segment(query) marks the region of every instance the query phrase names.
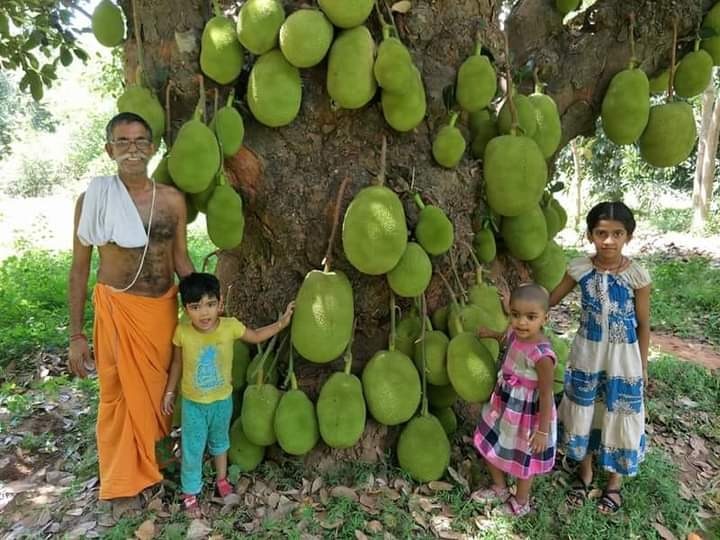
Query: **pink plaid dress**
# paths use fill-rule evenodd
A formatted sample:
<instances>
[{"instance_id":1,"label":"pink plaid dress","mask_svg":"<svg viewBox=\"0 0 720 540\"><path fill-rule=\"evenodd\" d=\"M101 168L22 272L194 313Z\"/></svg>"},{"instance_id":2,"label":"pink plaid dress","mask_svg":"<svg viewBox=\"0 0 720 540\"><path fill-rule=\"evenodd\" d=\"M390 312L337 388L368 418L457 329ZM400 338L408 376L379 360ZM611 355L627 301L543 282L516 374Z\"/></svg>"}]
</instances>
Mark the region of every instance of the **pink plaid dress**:
<instances>
[{"instance_id":1,"label":"pink plaid dress","mask_svg":"<svg viewBox=\"0 0 720 540\"><path fill-rule=\"evenodd\" d=\"M484 405L479 422L474 435L474 444L478 452L489 462L499 469L517 478L525 479L551 471L555 462L556 438L556 410L553 402L551 425L548 436L548 446L543 453L532 454L529 449L529 437L538 426L539 418L539 401L538 380L535 365L541 358L550 357L555 364L556 358L549 342L545 340L533 343L519 341L511 328L506 336L506 350L498 377L498 382L488 403Z\"/></svg>"}]
</instances>

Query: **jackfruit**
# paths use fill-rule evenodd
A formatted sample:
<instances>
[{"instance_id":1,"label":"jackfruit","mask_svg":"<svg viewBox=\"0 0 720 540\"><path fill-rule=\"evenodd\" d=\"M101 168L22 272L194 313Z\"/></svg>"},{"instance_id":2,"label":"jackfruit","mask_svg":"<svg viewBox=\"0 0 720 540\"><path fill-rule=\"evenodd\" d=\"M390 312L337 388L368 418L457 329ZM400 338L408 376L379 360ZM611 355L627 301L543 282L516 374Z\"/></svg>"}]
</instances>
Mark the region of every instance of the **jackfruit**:
<instances>
[{"instance_id":1,"label":"jackfruit","mask_svg":"<svg viewBox=\"0 0 720 540\"><path fill-rule=\"evenodd\" d=\"M391 127L397 131L402 132L410 131L419 125L425 116L427 106L425 90L419 70L414 66L412 66L415 75L413 83L407 91L403 92L392 92L383 90L381 94L381 103L385 120Z\"/></svg>"},{"instance_id":2,"label":"jackfruit","mask_svg":"<svg viewBox=\"0 0 720 540\"><path fill-rule=\"evenodd\" d=\"M715 37L706 38L701 41L701 48L710 54L713 59L713 64L716 66L720 65L720 36L713 36Z\"/></svg>"},{"instance_id":3,"label":"jackfruit","mask_svg":"<svg viewBox=\"0 0 720 540\"><path fill-rule=\"evenodd\" d=\"M328 272L313 270L307 274L297 294L294 314L291 329L291 338L293 346L303 358L316 363L327 363L339 357L346 348L352 334L353 316L354 309L352 288L345 274L340 271Z\"/></svg>"},{"instance_id":4,"label":"jackfruit","mask_svg":"<svg viewBox=\"0 0 720 540\"><path fill-rule=\"evenodd\" d=\"M224 157L228 158L234 156L241 148L244 136L244 123L241 115L237 109L233 106L234 96L234 89L229 96L226 105L220 108L214 116L209 127L216 133Z\"/></svg>"},{"instance_id":5,"label":"jackfruit","mask_svg":"<svg viewBox=\"0 0 720 540\"><path fill-rule=\"evenodd\" d=\"M549 291L553 291L557 285L559 285L565 274L566 265L564 253L561 247L551 239L539 257L530 261L529 265L532 271L534 281Z\"/></svg>"},{"instance_id":6,"label":"jackfruit","mask_svg":"<svg viewBox=\"0 0 720 540\"><path fill-rule=\"evenodd\" d=\"M474 54L466 59L458 69L455 95L457 102L463 110L471 113L480 111L489 105L497 90L497 78L495 70L488 57L481 54L481 47L478 45Z\"/></svg>"},{"instance_id":7,"label":"jackfruit","mask_svg":"<svg viewBox=\"0 0 720 540\"><path fill-rule=\"evenodd\" d=\"M138 115L146 121L151 128L153 141L156 149L159 145L162 137L165 131L165 113L163 108L158 100L150 90L140 85L136 84L127 87L117 101L118 112L131 112Z\"/></svg>"},{"instance_id":8,"label":"jackfruit","mask_svg":"<svg viewBox=\"0 0 720 540\"><path fill-rule=\"evenodd\" d=\"M281 392L272 384L253 384L247 386L244 392L241 414L242 429L248 440L254 444L262 446L268 446L275 443L277 439L274 429L274 419L277 407L281 397Z\"/></svg>"},{"instance_id":9,"label":"jackfruit","mask_svg":"<svg viewBox=\"0 0 720 540\"><path fill-rule=\"evenodd\" d=\"M203 31L201 40L200 67L204 74L220 84L228 84L236 79L242 70L244 61L244 51L236 36L235 26L232 20L224 16L220 10L216 9L214 17L207 21Z\"/></svg>"},{"instance_id":10,"label":"jackfruit","mask_svg":"<svg viewBox=\"0 0 720 540\"><path fill-rule=\"evenodd\" d=\"M554 206L548 203L541 206L542 211L545 218L547 234L547 238L550 240L559 232L560 228L560 218Z\"/></svg>"},{"instance_id":11,"label":"jackfruit","mask_svg":"<svg viewBox=\"0 0 720 540\"><path fill-rule=\"evenodd\" d=\"M647 124L650 110L649 89L649 82L645 73L641 69L633 68L618 72L612 79L602 102L601 113L603 130L609 139L619 145L631 144L637 141Z\"/></svg>"},{"instance_id":12,"label":"jackfruit","mask_svg":"<svg viewBox=\"0 0 720 540\"><path fill-rule=\"evenodd\" d=\"M669 75L669 68L667 68L662 71L656 76L649 80L649 90L651 94L661 94L665 93L668 89Z\"/></svg>"},{"instance_id":13,"label":"jackfruit","mask_svg":"<svg viewBox=\"0 0 720 540\"><path fill-rule=\"evenodd\" d=\"M353 28L363 24L368 17L374 5L373 0L318 0L319 6L334 25L343 28Z\"/></svg>"},{"instance_id":14,"label":"jackfruit","mask_svg":"<svg viewBox=\"0 0 720 540\"><path fill-rule=\"evenodd\" d=\"M215 188L207 204L206 222L208 235L215 246L221 249L234 249L242 242L244 231L244 220L242 199L238 193L226 183Z\"/></svg>"},{"instance_id":15,"label":"jackfruit","mask_svg":"<svg viewBox=\"0 0 720 540\"><path fill-rule=\"evenodd\" d=\"M472 141L471 146L471 152L473 156L478 159L482 159L487 145L490 140L498 135L499 133L495 117L489 110L485 109L470 114L470 129Z\"/></svg>"},{"instance_id":16,"label":"jackfruit","mask_svg":"<svg viewBox=\"0 0 720 540\"><path fill-rule=\"evenodd\" d=\"M427 415L414 417L404 428L399 437L397 447L397 455L399 464L402 469L409 473L412 478L420 482L428 482L436 480L442 477L449 464L450 454L450 445L443 427L439 420L428 413Z\"/></svg>"},{"instance_id":17,"label":"jackfruit","mask_svg":"<svg viewBox=\"0 0 720 540\"><path fill-rule=\"evenodd\" d=\"M652 106L649 122L639 141L640 156L651 165L658 167L669 167L677 165L689 157L697 138L696 126L691 105L683 102L675 102Z\"/></svg>"},{"instance_id":18,"label":"jackfruit","mask_svg":"<svg viewBox=\"0 0 720 540\"><path fill-rule=\"evenodd\" d=\"M407 244L407 229L403 207L397 195L385 186L377 185L364 188L356 195L348 207L344 217L342 233L343 248L347 260L357 269L366 274L377 275L389 272L397 265L405 251Z\"/></svg>"},{"instance_id":19,"label":"jackfruit","mask_svg":"<svg viewBox=\"0 0 720 540\"><path fill-rule=\"evenodd\" d=\"M433 328L440 330L447 333L448 306L444 306L435 310L432 315L431 319Z\"/></svg>"},{"instance_id":20,"label":"jackfruit","mask_svg":"<svg viewBox=\"0 0 720 540\"><path fill-rule=\"evenodd\" d=\"M576 10L579 7L581 0L556 0L555 5L556 3L556 8L561 15L566 15L572 11Z\"/></svg>"},{"instance_id":21,"label":"jackfruit","mask_svg":"<svg viewBox=\"0 0 720 540\"><path fill-rule=\"evenodd\" d=\"M258 121L269 127L280 127L291 123L299 113L302 97L302 88L299 70L288 62L278 48L264 54L256 60L249 77L247 92L247 103L252 113Z\"/></svg>"},{"instance_id":22,"label":"jackfruit","mask_svg":"<svg viewBox=\"0 0 720 540\"><path fill-rule=\"evenodd\" d=\"M359 26L340 33L333 43L330 50L327 73L327 90L329 95L338 107L348 109L357 109L362 107L370 101L375 94L377 87L373 71L375 44L369 30L364 26Z\"/></svg>"},{"instance_id":23,"label":"jackfruit","mask_svg":"<svg viewBox=\"0 0 720 540\"><path fill-rule=\"evenodd\" d=\"M447 374L446 363L446 354L449 341L448 337L442 331L434 330L426 333L424 341L426 378L427 382L433 385L440 386L448 385L450 382ZM422 373L423 360L422 356L423 342L419 340L415 345L413 358L418 370Z\"/></svg>"},{"instance_id":24,"label":"jackfruit","mask_svg":"<svg viewBox=\"0 0 720 540\"><path fill-rule=\"evenodd\" d=\"M556 361L554 371L554 376L553 393L558 394L562 392L564 387L564 378L566 365L570 347L568 341L556 335L550 330L546 328L545 332L551 343L552 349L556 356Z\"/></svg>"},{"instance_id":25,"label":"jackfruit","mask_svg":"<svg viewBox=\"0 0 720 540\"><path fill-rule=\"evenodd\" d=\"M189 194L185 194L186 210L186 224L192 223L196 218L198 214L198 210L193 203L191 199Z\"/></svg>"},{"instance_id":26,"label":"jackfruit","mask_svg":"<svg viewBox=\"0 0 720 540\"><path fill-rule=\"evenodd\" d=\"M486 147L483 165L487 199L491 209L503 216L516 216L528 211L540 202L547 179L547 166L542 152L533 139L523 136L504 135L491 140Z\"/></svg>"},{"instance_id":27,"label":"jackfruit","mask_svg":"<svg viewBox=\"0 0 720 540\"><path fill-rule=\"evenodd\" d=\"M498 290L495 286L479 281L468 290L468 299L471 304L480 308L483 313L479 322L483 327L488 328L495 332L504 332L508 324L508 320L503 310L502 302Z\"/></svg>"},{"instance_id":28,"label":"jackfruit","mask_svg":"<svg viewBox=\"0 0 720 540\"><path fill-rule=\"evenodd\" d=\"M674 79L674 90L678 96L686 98L691 98L703 92L710 82L712 78L713 64L713 60L710 54L704 50L696 50L684 56L677 66Z\"/></svg>"},{"instance_id":29,"label":"jackfruit","mask_svg":"<svg viewBox=\"0 0 720 540\"><path fill-rule=\"evenodd\" d=\"M518 125L516 126L522 131L519 133L528 137L533 137L538 128L537 123L537 115L535 107L527 96L513 92L513 102L516 112ZM499 112L497 121L498 131L502 134L510 134L512 127L512 113L509 104L509 100L505 99L505 101Z\"/></svg>"},{"instance_id":30,"label":"jackfruit","mask_svg":"<svg viewBox=\"0 0 720 540\"><path fill-rule=\"evenodd\" d=\"M235 340L233 348L232 375L232 382L233 390L238 390L244 387L246 383L246 375L248 366L250 362L250 352L248 346L243 341Z\"/></svg>"},{"instance_id":31,"label":"jackfruit","mask_svg":"<svg viewBox=\"0 0 720 540\"><path fill-rule=\"evenodd\" d=\"M394 348L409 357L414 355L415 342L420 335L422 322L417 310L413 308L402 317L396 326Z\"/></svg>"},{"instance_id":32,"label":"jackfruit","mask_svg":"<svg viewBox=\"0 0 720 540\"><path fill-rule=\"evenodd\" d=\"M436 409L431 409L432 414L439 420L444 429L446 434L449 436L455 433L457 429L457 418L451 406L446 408Z\"/></svg>"},{"instance_id":33,"label":"jackfruit","mask_svg":"<svg viewBox=\"0 0 720 540\"><path fill-rule=\"evenodd\" d=\"M108 47L114 47L119 45L124 41L125 29L125 22L122 9L109 0L102 0L93 11L91 19L91 26L94 36L101 45Z\"/></svg>"},{"instance_id":34,"label":"jackfruit","mask_svg":"<svg viewBox=\"0 0 720 540\"><path fill-rule=\"evenodd\" d=\"M151 176L153 180L157 183L161 184L175 186L169 172L168 167L168 157L166 153L162 158L156 167Z\"/></svg>"},{"instance_id":35,"label":"jackfruit","mask_svg":"<svg viewBox=\"0 0 720 540\"><path fill-rule=\"evenodd\" d=\"M427 395L430 406L437 408L444 408L451 407L457 400L458 396L451 384L440 386L436 386L431 384L427 384Z\"/></svg>"},{"instance_id":36,"label":"jackfruit","mask_svg":"<svg viewBox=\"0 0 720 540\"><path fill-rule=\"evenodd\" d=\"M278 383L279 375L277 368L277 362L272 362L270 356L271 350L267 349L264 352L260 350L250 362L246 371L246 384L249 385L257 384L258 378L258 372L261 362L263 362L263 369L262 378L263 382L275 385ZM267 359L263 361L263 356Z\"/></svg>"},{"instance_id":37,"label":"jackfruit","mask_svg":"<svg viewBox=\"0 0 720 540\"><path fill-rule=\"evenodd\" d=\"M415 236L419 243L426 252L431 255L441 255L447 252L454 242L454 228L453 224L442 210L435 206L429 205L425 205L418 194L414 194L414 199L416 203L421 210L419 214L417 223L414 232Z\"/></svg>"},{"instance_id":38,"label":"jackfruit","mask_svg":"<svg viewBox=\"0 0 720 540\"><path fill-rule=\"evenodd\" d=\"M399 39L389 36L389 31L386 27L383 31L384 39L378 48L373 70L375 78L379 86L384 90L399 93L407 92L415 83L416 76L412 59L408 50Z\"/></svg>"},{"instance_id":39,"label":"jackfruit","mask_svg":"<svg viewBox=\"0 0 720 540\"><path fill-rule=\"evenodd\" d=\"M539 206L535 205L532 209L520 215L503 219L501 231L506 247L515 258L525 261L529 261L540 256L548 242L546 225L544 216Z\"/></svg>"},{"instance_id":40,"label":"jackfruit","mask_svg":"<svg viewBox=\"0 0 720 540\"><path fill-rule=\"evenodd\" d=\"M330 376L321 389L317 403L317 415L320 434L324 442L332 448L349 448L358 442L364 430L366 417L366 410L361 381L355 376L349 373L337 372Z\"/></svg>"},{"instance_id":41,"label":"jackfruit","mask_svg":"<svg viewBox=\"0 0 720 540\"><path fill-rule=\"evenodd\" d=\"M282 396L278 405L274 420L274 427L278 443L286 453L297 456L305 454L314 448L319 439L319 430L314 405L303 391L298 389L291 389Z\"/></svg>"},{"instance_id":42,"label":"jackfruit","mask_svg":"<svg viewBox=\"0 0 720 540\"><path fill-rule=\"evenodd\" d=\"M449 342L447 354L447 370L450 381L457 394L463 399L471 403L485 402L489 399L495 385L497 372L495 360L486 347L472 333L464 332L459 334Z\"/></svg>"},{"instance_id":43,"label":"jackfruit","mask_svg":"<svg viewBox=\"0 0 720 540\"><path fill-rule=\"evenodd\" d=\"M480 261L486 264L495 259L497 250L496 247L495 237L491 229L487 228L484 228L475 233L473 240L473 251Z\"/></svg>"},{"instance_id":44,"label":"jackfruit","mask_svg":"<svg viewBox=\"0 0 720 540\"><path fill-rule=\"evenodd\" d=\"M563 230L567 223L567 214L565 210L559 202L556 199L552 198L550 200L550 204L553 208L557 214L559 219L559 230L558 232Z\"/></svg>"},{"instance_id":45,"label":"jackfruit","mask_svg":"<svg viewBox=\"0 0 720 540\"><path fill-rule=\"evenodd\" d=\"M204 213L207 213L207 207L208 203L218 184L217 180L213 180L206 189L198 193L188 194L194 205L197 210Z\"/></svg>"},{"instance_id":46,"label":"jackfruit","mask_svg":"<svg viewBox=\"0 0 720 540\"><path fill-rule=\"evenodd\" d=\"M420 245L413 242L408 242L406 248L397 265L387 273L388 284L394 293L402 297L413 298L419 296L424 292L430 282L432 274L432 265L427 254Z\"/></svg>"},{"instance_id":47,"label":"jackfruit","mask_svg":"<svg viewBox=\"0 0 720 540\"><path fill-rule=\"evenodd\" d=\"M368 408L372 416L381 424L391 426L405 422L411 418L416 411L420 402L421 394L421 383L418 373L409 357L398 351L381 350L373 355L364 368L362 374L362 385Z\"/></svg>"},{"instance_id":48,"label":"jackfruit","mask_svg":"<svg viewBox=\"0 0 720 540\"><path fill-rule=\"evenodd\" d=\"M265 452L265 447L251 442L246 436L243 430L241 418L237 418L232 424L230 431L230 447L228 451L228 457L230 464L235 465L239 468L241 472L249 472L255 469L261 463L264 458Z\"/></svg>"},{"instance_id":49,"label":"jackfruit","mask_svg":"<svg viewBox=\"0 0 720 540\"><path fill-rule=\"evenodd\" d=\"M263 55L277 46L279 30L285 19L283 4L277 0L247 0L242 6L239 12L236 30L238 41L249 51L255 55Z\"/></svg>"},{"instance_id":50,"label":"jackfruit","mask_svg":"<svg viewBox=\"0 0 720 540\"><path fill-rule=\"evenodd\" d=\"M720 33L720 3L715 3L705 16L702 23L702 28L712 30L716 33ZM701 41L701 46L703 50L705 50L712 56L714 65L720 65L720 36L715 36L706 38Z\"/></svg>"},{"instance_id":51,"label":"jackfruit","mask_svg":"<svg viewBox=\"0 0 720 540\"><path fill-rule=\"evenodd\" d=\"M290 15L280 27L279 36L280 49L289 63L298 68L307 68L312 67L320 63L326 55L332 42L334 30L332 25L321 11L314 9L300 9Z\"/></svg>"},{"instance_id":52,"label":"jackfruit","mask_svg":"<svg viewBox=\"0 0 720 540\"><path fill-rule=\"evenodd\" d=\"M455 112L451 118L449 124L441 128L436 135L432 145L432 153L435 160L438 164L446 168L455 168L459 163L465 151L466 143L464 138L460 130L455 125L458 116Z\"/></svg>"},{"instance_id":53,"label":"jackfruit","mask_svg":"<svg viewBox=\"0 0 720 540\"><path fill-rule=\"evenodd\" d=\"M532 137L538 145L545 158L549 159L557 149L560 143L562 135L561 123L556 103L550 96L540 93L534 93L528 97L536 111L537 129Z\"/></svg>"}]
</instances>

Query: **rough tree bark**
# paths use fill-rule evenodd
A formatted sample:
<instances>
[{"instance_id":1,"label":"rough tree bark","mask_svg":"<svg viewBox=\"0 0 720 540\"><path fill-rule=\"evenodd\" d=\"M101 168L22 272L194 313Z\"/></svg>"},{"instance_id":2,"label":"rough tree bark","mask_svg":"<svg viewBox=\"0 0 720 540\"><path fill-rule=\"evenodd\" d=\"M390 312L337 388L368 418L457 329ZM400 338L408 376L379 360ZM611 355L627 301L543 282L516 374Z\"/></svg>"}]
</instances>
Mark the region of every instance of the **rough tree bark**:
<instances>
[{"instance_id":1,"label":"rough tree bark","mask_svg":"<svg viewBox=\"0 0 720 540\"><path fill-rule=\"evenodd\" d=\"M434 164L431 155L432 136L448 116L443 105L443 89L454 82L457 67L473 50L477 34L500 63L504 58L498 20L501 0L415 0L409 13L394 17L401 35L422 74L427 93L428 113L424 122L410 134L395 133L383 120L378 98L359 111L332 110L325 88L325 65L303 71L303 103L298 119L283 129L271 129L257 123L245 109L246 145L259 158L262 174L251 178L240 175L241 190L246 202L246 235L239 249L219 254L218 273L224 285L233 285L228 311L252 325L268 323L295 294L307 271L320 267L329 233L332 201L343 177L352 178L344 203L371 180L378 167L382 136L388 136L388 185L403 197L411 226L417 214L407 197L414 171L414 187L446 210L453 219L458 240L471 241L473 212L479 204L478 188L482 183L481 166L468 158L455 170L444 170ZM565 141L593 131L602 96L612 75L627 65L630 55L626 17L632 9L638 17L637 49L642 68L652 74L667 60L671 39L670 17L680 15L680 36L690 35L713 0L677 0L601 0L564 26L552 0L518 0L507 21L513 67L517 69L533 59L561 111ZM189 115L196 101L199 43L203 25L210 15L210 3L206 0L135 0L140 20L147 77L161 96L172 79L173 133ZM388 330L388 288L383 278L360 275L345 261L339 240L335 247L335 267L346 272L353 283L358 324L354 350L357 368L386 343ZM439 279L434 279L428 291L430 309L447 302ZM305 366L301 382L323 379L329 372L329 366ZM134 41L126 42L127 73L133 72L137 60ZM236 96L244 97L247 78L247 68L237 83ZM381 35L374 13L368 24L376 39ZM447 272L448 261L446 256L434 262L437 271ZM287 12L299 7L301 2L285 1ZM130 11L129 0L124 0L126 13ZM529 82L520 88L529 91Z\"/></svg>"},{"instance_id":2,"label":"rough tree bark","mask_svg":"<svg viewBox=\"0 0 720 540\"><path fill-rule=\"evenodd\" d=\"M720 97L713 83L711 83L703 94L701 123L695 172L693 186L692 203L693 213L691 229L698 233L702 233L706 225L709 213L715 175L716 156L718 144L718 138L720 131Z\"/></svg>"}]
</instances>

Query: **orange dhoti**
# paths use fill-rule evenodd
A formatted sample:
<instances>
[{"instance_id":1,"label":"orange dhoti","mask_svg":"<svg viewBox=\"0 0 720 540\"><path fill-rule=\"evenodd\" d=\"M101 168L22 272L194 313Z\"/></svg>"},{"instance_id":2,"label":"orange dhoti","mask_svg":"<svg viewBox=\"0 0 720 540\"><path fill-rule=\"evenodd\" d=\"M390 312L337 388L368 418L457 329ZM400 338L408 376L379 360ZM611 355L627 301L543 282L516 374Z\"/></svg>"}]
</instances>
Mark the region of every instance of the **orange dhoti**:
<instances>
[{"instance_id":1,"label":"orange dhoti","mask_svg":"<svg viewBox=\"0 0 720 540\"><path fill-rule=\"evenodd\" d=\"M170 417L162 414L161 406L172 355L172 337L177 320L177 290L174 286L161 297L154 298L119 292L104 284L96 284L93 297L95 315L93 340L100 390L97 424L97 438L100 478L100 499L107 499L132 496L163 479L156 460L155 443L169 433Z\"/></svg>"}]
</instances>

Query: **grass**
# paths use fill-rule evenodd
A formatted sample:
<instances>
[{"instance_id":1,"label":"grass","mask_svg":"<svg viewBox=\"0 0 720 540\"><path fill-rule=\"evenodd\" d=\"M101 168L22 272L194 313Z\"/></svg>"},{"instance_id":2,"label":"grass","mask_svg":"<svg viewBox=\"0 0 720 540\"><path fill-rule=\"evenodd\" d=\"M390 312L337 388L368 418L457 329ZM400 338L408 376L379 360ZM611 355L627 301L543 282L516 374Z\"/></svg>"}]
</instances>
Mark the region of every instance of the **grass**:
<instances>
[{"instance_id":1,"label":"grass","mask_svg":"<svg viewBox=\"0 0 720 540\"><path fill-rule=\"evenodd\" d=\"M662 208L660 209L654 209L647 213L641 213L642 218L659 231L664 233L669 232L690 232L693 212L692 208ZM720 219L716 218L717 212L710 211L705 228L706 234L716 234L720 233Z\"/></svg>"}]
</instances>

